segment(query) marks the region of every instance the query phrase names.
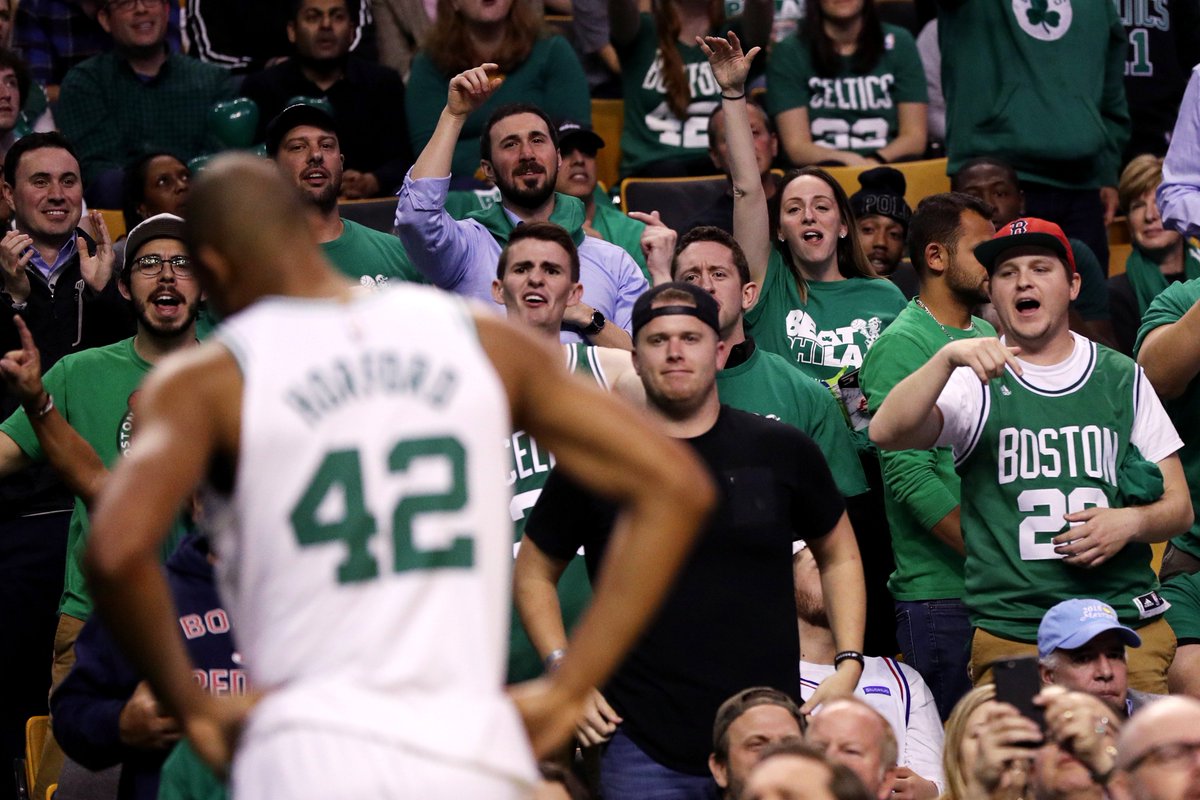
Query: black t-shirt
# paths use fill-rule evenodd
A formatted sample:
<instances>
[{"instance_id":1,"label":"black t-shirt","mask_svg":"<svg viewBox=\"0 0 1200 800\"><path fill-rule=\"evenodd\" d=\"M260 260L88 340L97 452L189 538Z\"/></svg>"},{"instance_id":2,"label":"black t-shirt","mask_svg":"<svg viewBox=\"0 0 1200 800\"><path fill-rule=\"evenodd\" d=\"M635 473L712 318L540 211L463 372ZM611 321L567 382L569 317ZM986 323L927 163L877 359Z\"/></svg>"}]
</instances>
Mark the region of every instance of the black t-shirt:
<instances>
[{"instance_id":1,"label":"black t-shirt","mask_svg":"<svg viewBox=\"0 0 1200 800\"><path fill-rule=\"evenodd\" d=\"M717 422L707 433L686 441L708 467L719 488L720 501L655 619L604 690L606 698L623 718L623 731L654 760L673 770L705 776L713 721L720 703L739 690L758 685L774 686L799 700L799 645L795 613L791 550L794 539L814 540L831 532L844 510L844 503L820 450L807 435L788 425L722 406ZM615 519L615 507L578 486L558 470L553 472L527 522L524 533L548 555L566 561L583 545L589 574L596 575Z\"/></svg>"}]
</instances>

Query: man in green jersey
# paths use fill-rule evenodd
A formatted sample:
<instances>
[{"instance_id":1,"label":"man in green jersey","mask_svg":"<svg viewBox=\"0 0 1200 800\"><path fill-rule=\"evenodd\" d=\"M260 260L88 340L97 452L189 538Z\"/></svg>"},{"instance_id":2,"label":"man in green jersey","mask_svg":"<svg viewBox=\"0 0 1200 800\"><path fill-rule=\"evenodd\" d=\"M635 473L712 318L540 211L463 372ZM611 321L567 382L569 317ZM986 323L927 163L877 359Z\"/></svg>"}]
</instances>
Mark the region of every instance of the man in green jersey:
<instances>
[{"instance_id":1,"label":"man in green jersey","mask_svg":"<svg viewBox=\"0 0 1200 800\"><path fill-rule=\"evenodd\" d=\"M132 304L137 320L137 334L130 339L66 356L45 374L43 391L20 392L27 402L0 426L0 475L12 473L35 461L52 460L56 449L40 440L49 425L59 425L59 415L89 443L104 465L110 467L129 447L139 385L154 364L172 352L196 343L195 325L202 293L193 276L190 256L183 242L183 220L164 213L140 223L130 234L119 282L120 291ZM74 661L73 643L92 609L92 600L80 569L89 525L86 504L77 496L70 524L65 578L54 645L51 690L64 680ZM0 366L7 378L39 355L26 329L23 349L8 353ZM61 765L61 755L54 746L45 753L47 776L55 776Z\"/></svg>"},{"instance_id":2,"label":"man in green jersey","mask_svg":"<svg viewBox=\"0 0 1200 800\"><path fill-rule=\"evenodd\" d=\"M932 450L879 451L885 506L891 532L896 567L887 584L896 606L897 638L905 662L917 669L932 691L943 721L961 696L970 689L967 666L970 625L963 597L963 546L959 507L959 481L949 447ZM987 300L985 271L973 255L974 247L992 237L991 207L966 193L943 193L923 199L910 223L909 242L910 257L920 284L919 294L881 335L864 360L860 378L870 413L876 412L895 385L921 366L950 341L997 334L989 323L970 314L973 307Z\"/></svg>"},{"instance_id":3,"label":"man in green jersey","mask_svg":"<svg viewBox=\"0 0 1200 800\"><path fill-rule=\"evenodd\" d=\"M1200 349L1197 345L1196 331L1200 329L1200 278L1170 285L1152 301L1143 318L1134 348L1136 357L1164 403L1184 442L1180 457L1190 490L1193 509L1200 508L1200 416L1195 412L1200 406ZM1170 676L1171 690L1200 696L1200 526L1194 522L1190 530L1168 543L1159 574L1164 583L1164 594L1172 604L1170 620L1180 641Z\"/></svg>"},{"instance_id":4,"label":"man in green jersey","mask_svg":"<svg viewBox=\"0 0 1200 800\"><path fill-rule=\"evenodd\" d=\"M509 318L544 336L548 343L556 343L567 308L580 302L582 291L578 252L569 234L555 223L532 222L516 227L501 253L492 290L494 300L505 307ZM511 457L507 479L514 493L509 510L514 527L514 543L519 543L524 532L525 521L538 497L555 462L552 454L539 448L538 443L525 430L514 430L506 445ZM567 368L607 389L622 390L628 395L630 383L640 391L642 385L634 372L629 351L597 347L579 342L561 345ZM527 637L514 609L510 629L508 682L513 683L538 677L543 671L543 662ZM559 596L568 630L572 629L592 596L582 559L573 559L559 584Z\"/></svg>"},{"instance_id":5,"label":"man in green jersey","mask_svg":"<svg viewBox=\"0 0 1200 800\"><path fill-rule=\"evenodd\" d=\"M978 338L951 342L891 391L871 423L871 438L881 447L896 450L952 445L962 484L961 523L966 547L965 598L975 628L970 665L975 682L986 681L995 658L1036 652L1037 623L1053 604L1072 597L1093 596L1115 608L1121 623L1137 630L1144 643L1129 658L1129 684L1139 690L1166 693L1166 672L1175 651L1175 636L1161 616L1166 609L1150 564L1150 542L1164 541L1188 529L1193 516L1177 451L1183 445L1142 370L1127 358L1069 331L1067 313L1080 285L1070 245L1059 226L1033 217L1011 221L974 252L989 273L990 297L1007 334L1005 339Z\"/></svg>"},{"instance_id":6,"label":"man in green jersey","mask_svg":"<svg viewBox=\"0 0 1200 800\"><path fill-rule=\"evenodd\" d=\"M267 152L290 182L294 183L310 204L309 224L324 253L339 271L369 287L382 286L392 279L425 283L412 265L398 238L340 217L338 201L343 185L344 159L333 117L321 108L304 104L294 104L287 107L269 122L266 131Z\"/></svg>"}]
</instances>

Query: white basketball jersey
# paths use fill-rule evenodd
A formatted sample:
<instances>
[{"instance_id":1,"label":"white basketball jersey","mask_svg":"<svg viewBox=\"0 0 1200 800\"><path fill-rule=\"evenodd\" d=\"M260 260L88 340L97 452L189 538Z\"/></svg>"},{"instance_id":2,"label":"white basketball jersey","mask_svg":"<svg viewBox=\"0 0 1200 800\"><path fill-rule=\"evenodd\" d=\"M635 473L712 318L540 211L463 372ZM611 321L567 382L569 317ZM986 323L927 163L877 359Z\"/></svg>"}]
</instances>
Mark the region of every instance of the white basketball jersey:
<instances>
[{"instance_id":1,"label":"white basketball jersey","mask_svg":"<svg viewBox=\"0 0 1200 800\"><path fill-rule=\"evenodd\" d=\"M364 735L525 778L535 775L520 721L502 693L509 608L511 540L503 442L511 427L506 397L462 300L431 289L404 287L343 302L284 298L265 299L226 322L216 335L238 360L244 380L238 469L231 497L209 490L204 513L212 525L220 583L254 687L269 693L253 714L248 733L259 735L297 725Z\"/></svg>"}]
</instances>

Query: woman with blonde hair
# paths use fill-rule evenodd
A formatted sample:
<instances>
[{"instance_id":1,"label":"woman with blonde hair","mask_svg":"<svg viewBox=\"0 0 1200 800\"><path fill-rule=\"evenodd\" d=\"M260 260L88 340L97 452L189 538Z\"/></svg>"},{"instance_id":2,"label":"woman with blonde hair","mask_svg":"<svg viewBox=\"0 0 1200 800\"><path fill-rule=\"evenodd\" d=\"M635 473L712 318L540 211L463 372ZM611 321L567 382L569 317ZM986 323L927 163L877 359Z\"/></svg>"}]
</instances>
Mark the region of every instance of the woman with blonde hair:
<instances>
[{"instance_id":1,"label":"woman with blonde hair","mask_svg":"<svg viewBox=\"0 0 1200 800\"><path fill-rule=\"evenodd\" d=\"M437 18L413 64L404 99L414 154L422 152L438 123L451 78L481 63L496 63L499 67L497 75L504 80L489 99L469 116L456 144L451 170L458 183L475 175L480 163L480 136L491 113L504 104L519 102L537 105L552 119L570 119L590 126L591 108L587 80L576 53L562 36L549 34L532 0L438 0Z\"/></svg>"}]
</instances>

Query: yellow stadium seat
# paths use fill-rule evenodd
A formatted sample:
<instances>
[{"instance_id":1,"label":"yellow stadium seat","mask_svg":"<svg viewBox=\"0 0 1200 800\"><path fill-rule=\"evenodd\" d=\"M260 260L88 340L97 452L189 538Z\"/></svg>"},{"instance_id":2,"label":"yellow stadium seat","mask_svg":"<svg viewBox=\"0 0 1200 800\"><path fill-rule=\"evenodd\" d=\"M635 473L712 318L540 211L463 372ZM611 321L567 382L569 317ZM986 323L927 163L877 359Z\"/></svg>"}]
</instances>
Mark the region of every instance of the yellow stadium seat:
<instances>
[{"instance_id":1,"label":"yellow stadium seat","mask_svg":"<svg viewBox=\"0 0 1200 800\"><path fill-rule=\"evenodd\" d=\"M122 210L106 209L99 209L102 215L111 237L114 242L127 233L126 226Z\"/></svg>"},{"instance_id":2,"label":"yellow stadium seat","mask_svg":"<svg viewBox=\"0 0 1200 800\"><path fill-rule=\"evenodd\" d=\"M26 736L25 745L25 769L27 785L31 791L36 784L36 778L41 764L41 760L45 743L50 735L50 718L46 715L29 717L25 727Z\"/></svg>"},{"instance_id":3,"label":"yellow stadium seat","mask_svg":"<svg viewBox=\"0 0 1200 800\"><path fill-rule=\"evenodd\" d=\"M895 163L887 165L896 169L904 174L907 182L906 201L914 210L921 199L932 194L950 191L950 180L946 171L948 161L944 158ZM857 192L861 187L857 179L860 173L875 166L838 166L825 168L839 183L848 195Z\"/></svg>"},{"instance_id":4,"label":"yellow stadium seat","mask_svg":"<svg viewBox=\"0 0 1200 800\"><path fill-rule=\"evenodd\" d=\"M54 794L57 789L57 782L47 787L47 791L46 795L45 800L53 800Z\"/></svg>"},{"instance_id":5,"label":"yellow stadium seat","mask_svg":"<svg viewBox=\"0 0 1200 800\"><path fill-rule=\"evenodd\" d=\"M616 186L618 181L621 156L620 142L624 119L624 102L618 99L592 99L591 104L593 130L605 141L605 147L597 152L597 175L600 182L607 186Z\"/></svg>"},{"instance_id":6,"label":"yellow stadium seat","mask_svg":"<svg viewBox=\"0 0 1200 800\"><path fill-rule=\"evenodd\" d=\"M1123 217L1118 217L1107 228L1109 247L1109 256L1108 273L1110 277L1125 272L1126 262L1132 250L1132 241L1127 219Z\"/></svg>"}]
</instances>

